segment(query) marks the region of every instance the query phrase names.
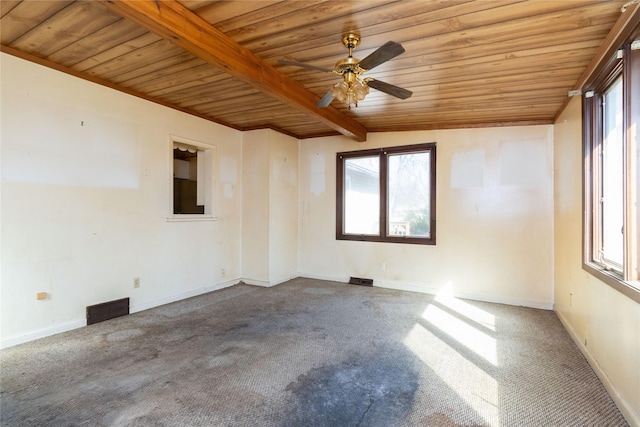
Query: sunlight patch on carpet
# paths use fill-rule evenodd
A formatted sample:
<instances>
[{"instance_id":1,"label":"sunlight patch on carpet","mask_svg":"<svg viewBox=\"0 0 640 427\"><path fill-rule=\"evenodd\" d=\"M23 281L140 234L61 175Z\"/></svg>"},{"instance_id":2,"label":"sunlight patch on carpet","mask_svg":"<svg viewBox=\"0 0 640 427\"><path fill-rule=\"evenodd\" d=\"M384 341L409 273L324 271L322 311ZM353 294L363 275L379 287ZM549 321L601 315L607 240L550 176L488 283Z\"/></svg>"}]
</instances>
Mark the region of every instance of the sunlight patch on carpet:
<instances>
[{"instance_id":1,"label":"sunlight patch on carpet","mask_svg":"<svg viewBox=\"0 0 640 427\"><path fill-rule=\"evenodd\" d=\"M498 390L498 383L494 378L424 327L416 323L404 339L404 344L449 387L464 401L489 425L499 425Z\"/></svg>"}]
</instances>

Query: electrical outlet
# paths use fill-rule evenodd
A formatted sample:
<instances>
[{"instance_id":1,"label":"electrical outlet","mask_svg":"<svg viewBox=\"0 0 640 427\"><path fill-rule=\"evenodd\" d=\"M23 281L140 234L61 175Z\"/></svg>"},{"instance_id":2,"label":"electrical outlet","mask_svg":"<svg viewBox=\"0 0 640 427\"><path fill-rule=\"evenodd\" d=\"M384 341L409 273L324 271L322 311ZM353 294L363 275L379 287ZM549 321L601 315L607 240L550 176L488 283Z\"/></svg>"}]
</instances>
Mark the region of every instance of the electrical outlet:
<instances>
[{"instance_id":1,"label":"electrical outlet","mask_svg":"<svg viewBox=\"0 0 640 427\"><path fill-rule=\"evenodd\" d=\"M385 271L386 269L386 264L385 262L381 262L379 265L380 272L381 271Z\"/></svg>"},{"instance_id":2,"label":"electrical outlet","mask_svg":"<svg viewBox=\"0 0 640 427\"><path fill-rule=\"evenodd\" d=\"M139 277L135 277L133 280L133 287L135 288L139 288L140 286L140 279Z\"/></svg>"},{"instance_id":3,"label":"electrical outlet","mask_svg":"<svg viewBox=\"0 0 640 427\"><path fill-rule=\"evenodd\" d=\"M220 273L220 277L224 278L225 276L226 278L226 270L223 268L221 268Z\"/></svg>"}]
</instances>

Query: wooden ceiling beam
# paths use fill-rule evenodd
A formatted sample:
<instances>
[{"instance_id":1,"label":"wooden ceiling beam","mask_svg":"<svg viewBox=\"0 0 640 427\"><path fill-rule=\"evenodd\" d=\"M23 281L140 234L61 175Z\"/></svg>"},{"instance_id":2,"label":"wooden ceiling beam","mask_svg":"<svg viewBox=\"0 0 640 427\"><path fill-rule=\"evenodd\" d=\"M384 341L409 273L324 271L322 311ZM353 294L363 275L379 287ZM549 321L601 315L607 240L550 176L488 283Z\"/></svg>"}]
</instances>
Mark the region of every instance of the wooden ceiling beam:
<instances>
[{"instance_id":1,"label":"wooden ceiling beam","mask_svg":"<svg viewBox=\"0 0 640 427\"><path fill-rule=\"evenodd\" d=\"M296 81L280 72L256 55L215 28L206 21L176 1L130 0L103 0L102 3L109 9L139 24L162 37L238 79L274 97L339 132L360 142L366 141L367 132L366 128L334 107L319 108L315 106L319 98Z\"/></svg>"}]
</instances>

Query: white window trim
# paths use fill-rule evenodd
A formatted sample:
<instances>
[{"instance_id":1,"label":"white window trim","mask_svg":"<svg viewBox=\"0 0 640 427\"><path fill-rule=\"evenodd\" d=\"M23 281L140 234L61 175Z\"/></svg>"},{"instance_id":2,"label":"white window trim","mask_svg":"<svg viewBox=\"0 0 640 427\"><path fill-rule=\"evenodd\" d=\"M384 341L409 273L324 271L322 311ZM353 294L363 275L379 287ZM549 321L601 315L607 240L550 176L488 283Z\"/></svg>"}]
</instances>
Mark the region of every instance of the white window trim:
<instances>
[{"instance_id":1,"label":"white window trim","mask_svg":"<svg viewBox=\"0 0 640 427\"><path fill-rule=\"evenodd\" d=\"M166 218L166 222L185 222L214 221L218 220L217 211L217 183L215 171L215 167L218 163L217 148L215 145L174 135L169 135L168 141L166 177L167 175L167 186L166 207L168 214ZM207 184L204 195L205 201L205 214L173 214L173 197L174 186L173 177L173 150L175 144L183 144L195 147L206 152L205 163L206 169L203 173L199 170L198 182L200 183L200 176L206 177L202 180Z\"/></svg>"}]
</instances>

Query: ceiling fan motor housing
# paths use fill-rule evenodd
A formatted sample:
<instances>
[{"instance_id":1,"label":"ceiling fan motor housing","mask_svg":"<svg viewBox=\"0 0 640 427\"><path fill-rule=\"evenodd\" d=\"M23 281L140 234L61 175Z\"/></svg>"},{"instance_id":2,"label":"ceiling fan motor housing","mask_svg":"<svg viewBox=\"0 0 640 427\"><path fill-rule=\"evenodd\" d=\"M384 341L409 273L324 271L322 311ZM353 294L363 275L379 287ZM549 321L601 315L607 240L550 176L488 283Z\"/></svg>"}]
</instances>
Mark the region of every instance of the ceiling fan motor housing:
<instances>
[{"instance_id":1,"label":"ceiling fan motor housing","mask_svg":"<svg viewBox=\"0 0 640 427\"><path fill-rule=\"evenodd\" d=\"M336 62L334 68L334 72L341 75L344 75L349 72L359 75L364 71L359 66L360 59L356 58L350 57L342 59Z\"/></svg>"}]
</instances>

